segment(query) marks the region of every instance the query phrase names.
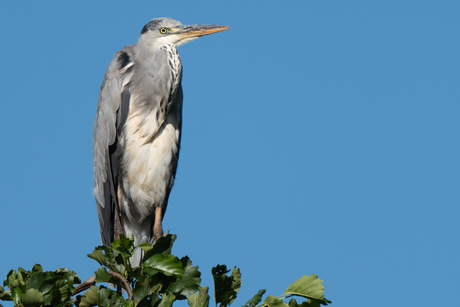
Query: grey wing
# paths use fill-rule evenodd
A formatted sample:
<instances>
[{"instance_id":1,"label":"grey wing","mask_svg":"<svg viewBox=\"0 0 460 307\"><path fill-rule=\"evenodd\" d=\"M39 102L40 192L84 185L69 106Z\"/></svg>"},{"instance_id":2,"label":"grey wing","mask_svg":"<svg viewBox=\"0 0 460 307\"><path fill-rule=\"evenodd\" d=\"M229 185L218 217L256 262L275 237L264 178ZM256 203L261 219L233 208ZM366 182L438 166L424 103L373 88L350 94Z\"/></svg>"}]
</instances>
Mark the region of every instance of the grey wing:
<instances>
[{"instance_id":1,"label":"grey wing","mask_svg":"<svg viewBox=\"0 0 460 307\"><path fill-rule=\"evenodd\" d=\"M130 55L132 50L132 46L128 46L116 53L109 66L104 77L100 91L96 116L93 133L93 153L94 175L94 194L96 199L102 243L108 247L114 239L114 227L115 219L118 214L117 184L118 176L118 169L120 154L119 141L118 137L127 117L129 111L130 97L129 89L127 85L132 75L131 69L133 65Z\"/></svg>"}]
</instances>

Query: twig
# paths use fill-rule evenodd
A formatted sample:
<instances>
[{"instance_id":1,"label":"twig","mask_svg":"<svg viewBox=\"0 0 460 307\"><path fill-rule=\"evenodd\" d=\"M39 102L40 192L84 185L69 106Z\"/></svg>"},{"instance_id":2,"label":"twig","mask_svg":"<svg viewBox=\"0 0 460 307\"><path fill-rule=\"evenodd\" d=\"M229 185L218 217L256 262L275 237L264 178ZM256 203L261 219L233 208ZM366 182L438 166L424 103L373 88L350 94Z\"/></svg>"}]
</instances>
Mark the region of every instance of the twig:
<instances>
[{"instance_id":1,"label":"twig","mask_svg":"<svg viewBox=\"0 0 460 307\"><path fill-rule=\"evenodd\" d=\"M77 286L72 294L73 297L75 295L90 288L91 286L96 284L95 280L97 276L93 275L85 281Z\"/></svg>"},{"instance_id":2,"label":"twig","mask_svg":"<svg viewBox=\"0 0 460 307\"><path fill-rule=\"evenodd\" d=\"M75 295L90 288L91 286L96 284L95 280L97 276L93 275L85 281L77 286L72 294L73 297ZM129 299L131 300L133 296L133 294L128 282L126 278L122 275L118 273L108 270L108 274L114 277L119 279L122 283L124 287L123 288L127 291Z\"/></svg>"}]
</instances>

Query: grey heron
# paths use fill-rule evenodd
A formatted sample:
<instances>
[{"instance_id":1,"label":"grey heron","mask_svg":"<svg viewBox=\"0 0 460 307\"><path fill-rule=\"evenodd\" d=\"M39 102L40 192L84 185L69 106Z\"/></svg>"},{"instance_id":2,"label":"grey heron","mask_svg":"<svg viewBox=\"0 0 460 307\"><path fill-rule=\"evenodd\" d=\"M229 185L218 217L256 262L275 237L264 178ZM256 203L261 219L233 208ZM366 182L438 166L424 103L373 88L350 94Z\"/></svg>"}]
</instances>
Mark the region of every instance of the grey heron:
<instances>
[{"instance_id":1,"label":"grey heron","mask_svg":"<svg viewBox=\"0 0 460 307\"><path fill-rule=\"evenodd\" d=\"M136 247L141 243L157 241L163 234L162 223L171 189L173 185L178 161L181 136L183 94L181 85L182 67L177 47L205 35L226 30L230 27L219 25L183 25L178 21L168 18L155 18L145 25L136 44L127 46L115 54L103 78L98 100L98 104L93 133L94 193L96 199L102 244L108 246L123 233L127 237L133 236ZM133 266L139 265L142 255L137 247L132 262Z\"/></svg>"}]
</instances>

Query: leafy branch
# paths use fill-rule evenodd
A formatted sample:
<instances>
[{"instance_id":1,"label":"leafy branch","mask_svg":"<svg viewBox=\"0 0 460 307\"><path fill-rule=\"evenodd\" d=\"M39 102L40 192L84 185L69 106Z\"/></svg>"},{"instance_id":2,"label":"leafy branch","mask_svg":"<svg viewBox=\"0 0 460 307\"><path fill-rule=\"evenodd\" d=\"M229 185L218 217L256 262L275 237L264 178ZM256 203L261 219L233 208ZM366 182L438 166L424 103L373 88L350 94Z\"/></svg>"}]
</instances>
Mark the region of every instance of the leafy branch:
<instances>
[{"instance_id":1,"label":"leafy branch","mask_svg":"<svg viewBox=\"0 0 460 307\"><path fill-rule=\"evenodd\" d=\"M69 269L58 269L53 272L44 272L41 266L36 263L30 272L23 269L11 270L0 288L0 300L13 302L15 306L34 307L50 306L57 307L75 306L79 307L100 306L131 307L171 307L175 301L186 299L190 307L209 307L209 288L201 285L201 274L187 256L179 258L170 253L177 235L166 234L153 245L143 244L139 246L145 254L140 266L132 268L131 263L135 248L133 240L123 236L112 243L112 247L98 246L89 256L101 265L89 279L82 283L77 274ZM262 298L266 291L262 289L241 307L318 307L332 302L323 297L324 288L318 275L303 276L288 287L283 294L277 297L269 295L262 303ZM240 270L235 266L231 271L224 265L218 265L211 270L214 281L214 295L216 307L226 307L231 305L236 299L242 284ZM108 283L126 291L125 296L102 285L95 284ZM300 305L293 297L302 299ZM291 298L288 303L283 300ZM84 291L83 295L76 295Z\"/></svg>"}]
</instances>

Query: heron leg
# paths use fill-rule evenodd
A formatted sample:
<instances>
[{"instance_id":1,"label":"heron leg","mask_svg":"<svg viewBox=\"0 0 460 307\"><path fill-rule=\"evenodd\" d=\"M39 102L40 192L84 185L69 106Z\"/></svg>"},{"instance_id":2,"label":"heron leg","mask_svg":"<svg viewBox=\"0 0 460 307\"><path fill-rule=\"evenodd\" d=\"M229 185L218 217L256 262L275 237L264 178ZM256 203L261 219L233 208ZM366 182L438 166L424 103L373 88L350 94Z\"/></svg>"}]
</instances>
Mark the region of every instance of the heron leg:
<instances>
[{"instance_id":1,"label":"heron leg","mask_svg":"<svg viewBox=\"0 0 460 307\"><path fill-rule=\"evenodd\" d=\"M117 198L118 202L117 206L114 211L114 238L115 240L119 239L120 234L124 234L124 230L122 225L120 215L121 209L121 205L123 194L123 190L122 192L121 186L118 186L118 193Z\"/></svg>"},{"instance_id":2,"label":"heron leg","mask_svg":"<svg viewBox=\"0 0 460 307\"><path fill-rule=\"evenodd\" d=\"M157 240L163 236L162 220L163 218L163 209L161 206L157 206L155 210L154 232L154 238L156 242Z\"/></svg>"}]
</instances>

